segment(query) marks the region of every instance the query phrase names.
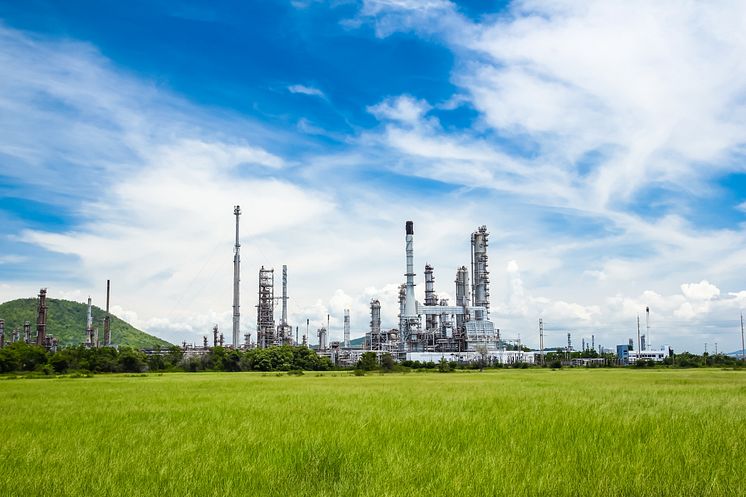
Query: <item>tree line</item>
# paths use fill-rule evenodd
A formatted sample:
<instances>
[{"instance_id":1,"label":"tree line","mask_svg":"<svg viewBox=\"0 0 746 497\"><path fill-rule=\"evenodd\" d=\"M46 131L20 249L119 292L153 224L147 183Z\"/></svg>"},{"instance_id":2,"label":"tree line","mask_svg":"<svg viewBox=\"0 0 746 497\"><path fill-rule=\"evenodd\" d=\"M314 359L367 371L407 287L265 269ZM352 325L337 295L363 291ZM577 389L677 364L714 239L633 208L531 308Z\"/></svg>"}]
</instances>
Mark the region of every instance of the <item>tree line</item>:
<instances>
[{"instance_id":1,"label":"tree line","mask_svg":"<svg viewBox=\"0 0 746 497\"><path fill-rule=\"evenodd\" d=\"M313 350L302 346L279 346L262 349L239 350L222 347L212 347L207 353L198 355L186 355L182 349L176 346L158 349L151 355L130 347L114 348L110 347L92 348L81 346L63 348L55 352L49 352L44 348L22 342L17 342L0 349L0 373L27 372L37 372L47 374L63 374L73 372L112 373L120 372L137 373L148 371L223 371L228 372L251 371L321 371L344 368L335 367L328 357L320 356ZM525 363L503 364L478 361L466 364L450 362L443 358L439 363L431 362L409 361L396 362L390 354L384 354L379 357L375 352L365 352L356 364L347 368L362 371L404 372L412 370L433 370L448 372L456 369L511 368L525 368L529 366ZM740 367L744 365L742 360L723 354L712 355L706 354L698 355L685 352L666 358L662 364L644 360L629 367L674 367L685 368L708 367ZM573 352L572 357L596 356L606 358L605 367L619 367L614 355L600 356L591 350L581 353ZM546 366L556 368L562 367L563 353L550 352L546 356Z\"/></svg>"},{"instance_id":2,"label":"tree line","mask_svg":"<svg viewBox=\"0 0 746 497\"><path fill-rule=\"evenodd\" d=\"M22 342L17 342L0 349L0 373L23 372L38 372L46 374L63 374L73 372L112 373L119 372L136 373L150 371L284 371L300 370L319 371L332 369L332 364L329 358L320 356L307 347L282 346L263 349L236 350L222 347L213 347L205 354L194 356L186 356L182 349L176 346L156 350L154 354L147 354L137 349L126 347L115 348L111 347L90 348L83 346L67 347L51 353L44 348Z\"/></svg>"}]
</instances>

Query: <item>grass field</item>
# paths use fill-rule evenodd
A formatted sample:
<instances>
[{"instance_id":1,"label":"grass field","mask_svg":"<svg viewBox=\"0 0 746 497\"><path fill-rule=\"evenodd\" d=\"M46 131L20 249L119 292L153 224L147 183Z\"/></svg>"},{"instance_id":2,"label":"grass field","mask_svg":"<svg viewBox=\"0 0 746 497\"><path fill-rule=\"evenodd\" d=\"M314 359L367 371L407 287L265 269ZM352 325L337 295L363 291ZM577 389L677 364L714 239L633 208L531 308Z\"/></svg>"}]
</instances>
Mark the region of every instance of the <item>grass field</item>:
<instances>
[{"instance_id":1,"label":"grass field","mask_svg":"<svg viewBox=\"0 0 746 497\"><path fill-rule=\"evenodd\" d=\"M501 370L482 373L418 374L357 377L343 373L297 377L241 373L166 374L142 377L100 376L92 378L0 381L0 496L275 496L327 495L405 496L456 495L679 496L746 495L746 371L692 370L681 371L591 370Z\"/></svg>"}]
</instances>

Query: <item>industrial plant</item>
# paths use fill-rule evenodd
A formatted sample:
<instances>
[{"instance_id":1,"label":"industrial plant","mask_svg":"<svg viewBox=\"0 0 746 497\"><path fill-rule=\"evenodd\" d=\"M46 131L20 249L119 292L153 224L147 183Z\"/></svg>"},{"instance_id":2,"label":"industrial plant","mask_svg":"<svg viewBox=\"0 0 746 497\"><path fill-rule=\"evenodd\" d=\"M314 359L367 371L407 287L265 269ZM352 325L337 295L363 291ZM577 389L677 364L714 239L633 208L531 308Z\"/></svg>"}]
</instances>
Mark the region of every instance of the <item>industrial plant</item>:
<instances>
[{"instance_id":1,"label":"industrial plant","mask_svg":"<svg viewBox=\"0 0 746 497\"><path fill-rule=\"evenodd\" d=\"M478 361L496 364L546 364L544 320L538 319L539 350L531 350L524 346L519 338L502 337L500 330L490 318L489 233L486 226L480 226L470 234L470 249L463 261L455 261L453 277L455 302L438 295L435 268L429 262L423 265L424 302L416 301L415 231L413 221L404 223L404 277L399 287L398 302L398 327L385 329L382 324L382 302L374 297L369 304L369 314L357 322L366 323L364 332L358 328L361 339L351 340L351 327L355 318L348 309L344 309L342 341L330 340L330 315L326 315L326 325L312 331L307 317L304 333L300 335L300 326L290 324L288 317L288 265L282 265L280 277L276 279L275 268L262 266L258 269L257 280L255 333L241 333L240 205L233 208L235 219L235 237L233 267L232 341L228 344L216 323L211 330L212 340L206 334L199 345L184 341L181 345L186 357L207 354L212 346L239 349L265 348L290 345L312 348L318 355L328 357L334 365L347 366L356 364L365 352L374 352L379 358L386 354L399 361L437 362L443 360L467 363ZM590 357L572 359L572 352L615 353L618 364L632 364L641 361L661 362L674 353L670 347L652 348L650 338L650 309L646 307L645 332L641 332L639 316L637 322L637 344L630 338L628 343L608 350L595 343L595 336L581 339L580 350L573 347L571 334L567 332L567 346L551 349L554 354L562 354L568 365L590 365L596 358ZM36 336L32 338L30 322L26 322L22 330L14 329L6 341L4 320L0 319L0 347L13 342L34 343L53 351L59 346L57 340L46 332L47 315L46 289L41 289L38 298ZM103 321L103 341L93 321L91 300L89 296L83 346L91 348L112 346L109 309L110 283L107 279L105 317ZM279 318L274 315L278 305L280 309ZM279 278L279 294L275 290Z\"/></svg>"}]
</instances>

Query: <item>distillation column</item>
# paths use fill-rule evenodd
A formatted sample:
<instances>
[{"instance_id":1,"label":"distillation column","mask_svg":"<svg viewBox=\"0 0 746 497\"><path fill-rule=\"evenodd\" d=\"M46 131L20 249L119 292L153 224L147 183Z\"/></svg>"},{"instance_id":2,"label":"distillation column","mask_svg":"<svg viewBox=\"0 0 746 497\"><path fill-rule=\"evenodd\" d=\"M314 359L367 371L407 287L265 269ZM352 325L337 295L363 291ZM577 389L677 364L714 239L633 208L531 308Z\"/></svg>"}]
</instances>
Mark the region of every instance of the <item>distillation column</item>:
<instances>
[{"instance_id":1,"label":"distillation column","mask_svg":"<svg viewBox=\"0 0 746 497\"><path fill-rule=\"evenodd\" d=\"M424 304L427 306L438 306L438 298L434 289L434 282L433 267L429 264L425 264L425 300ZM434 332L438 327L438 316L433 314L426 316L426 330L429 332Z\"/></svg>"},{"instance_id":2,"label":"distillation column","mask_svg":"<svg viewBox=\"0 0 746 497\"><path fill-rule=\"evenodd\" d=\"M235 348L239 348L240 326L240 298L239 294L240 288L240 254L239 231L239 219L241 212L240 206L236 205L234 208L234 213L236 221L234 256L233 300L233 319L232 342Z\"/></svg>"},{"instance_id":3,"label":"distillation column","mask_svg":"<svg viewBox=\"0 0 746 497\"><path fill-rule=\"evenodd\" d=\"M474 300L474 306L479 307L484 307L487 311L475 310L475 319L480 321L488 318L489 308L489 280L487 249L489 233L487 231L486 226L481 226L478 230L473 233L471 237L472 259L472 292Z\"/></svg>"},{"instance_id":4,"label":"distillation column","mask_svg":"<svg viewBox=\"0 0 746 497\"><path fill-rule=\"evenodd\" d=\"M370 332L370 342L371 350L379 350L381 347L381 306L379 300L373 299L370 304L371 315Z\"/></svg>"},{"instance_id":5,"label":"distillation column","mask_svg":"<svg viewBox=\"0 0 746 497\"><path fill-rule=\"evenodd\" d=\"M456 286L456 305L463 309L463 314L456 314L456 326L459 333L462 329L464 324L468 317L468 309L470 300L469 285L469 274L466 266L462 266L457 269L457 273L455 282Z\"/></svg>"},{"instance_id":6,"label":"distillation column","mask_svg":"<svg viewBox=\"0 0 746 497\"><path fill-rule=\"evenodd\" d=\"M344 348L350 348L350 309L344 309L344 334L343 338Z\"/></svg>"}]
</instances>

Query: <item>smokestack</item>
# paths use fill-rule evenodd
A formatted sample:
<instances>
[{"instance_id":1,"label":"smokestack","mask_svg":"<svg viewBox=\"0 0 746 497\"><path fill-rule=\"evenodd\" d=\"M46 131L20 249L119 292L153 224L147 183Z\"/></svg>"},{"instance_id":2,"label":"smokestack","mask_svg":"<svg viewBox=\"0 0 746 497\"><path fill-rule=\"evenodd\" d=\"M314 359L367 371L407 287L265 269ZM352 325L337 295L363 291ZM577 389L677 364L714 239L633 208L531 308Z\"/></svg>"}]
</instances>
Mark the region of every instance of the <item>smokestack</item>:
<instances>
[{"instance_id":1,"label":"smokestack","mask_svg":"<svg viewBox=\"0 0 746 497\"><path fill-rule=\"evenodd\" d=\"M111 346L110 316L110 280L107 279L106 302L106 314L104 320L104 346L109 347Z\"/></svg>"},{"instance_id":2,"label":"smokestack","mask_svg":"<svg viewBox=\"0 0 746 497\"><path fill-rule=\"evenodd\" d=\"M406 288L404 312L404 318L417 318L417 313L414 289L415 284L414 282L415 272L414 274L413 234L414 234L412 221L407 221L405 226L406 232L405 242L406 244Z\"/></svg>"},{"instance_id":3,"label":"smokestack","mask_svg":"<svg viewBox=\"0 0 746 497\"><path fill-rule=\"evenodd\" d=\"M91 330L93 326L92 309L92 300L90 296L88 297L87 306L87 324L86 328L87 330Z\"/></svg>"},{"instance_id":4,"label":"smokestack","mask_svg":"<svg viewBox=\"0 0 746 497\"><path fill-rule=\"evenodd\" d=\"M4 320L0 319L0 348L3 348L5 344L5 337L4 332L5 334L4 327L5 323Z\"/></svg>"},{"instance_id":5,"label":"smokestack","mask_svg":"<svg viewBox=\"0 0 746 497\"><path fill-rule=\"evenodd\" d=\"M646 346L647 346L645 350L652 350L652 347L650 337L650 311L649 306L646 306Z\"/></svg>"},{"instance_id":6,"label":"smokestack","mask_svg":"<svg viewBox=\"0 0 746 497\"><path fill-rule=\"evenodd\" d=\"M344 348L350 348L350 309L344 309Z\"/></svg>"},{"instance_id":7,"label":"smokestack","mask_svg":"<svg viewBox=\"0 0 746 497\"><path fill-rule=\"evenodd\" d=\"M46 297L47 289L45 288L40 289L38 305L37 322L37 336L36 341L38 346L46 346L46 332L47 312Z\"/></svg>"},{"instance_id":8,"label":"smokestack","mask_svg":"<svg viewBox=\"0 0 746 497\"><path fill-rule=\"evenodd\" d=\"M234 256L234 271L233 306L233 345L237 348L239 347L240 325L240 299L239 295L240 269L240 254L239 231L239 219L241 212L240 206L236 205L234 208L234 213L236 221Z\"/></svg>"}]
</instances>

